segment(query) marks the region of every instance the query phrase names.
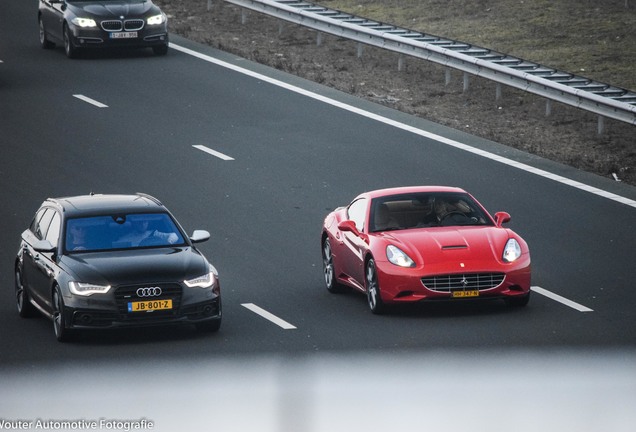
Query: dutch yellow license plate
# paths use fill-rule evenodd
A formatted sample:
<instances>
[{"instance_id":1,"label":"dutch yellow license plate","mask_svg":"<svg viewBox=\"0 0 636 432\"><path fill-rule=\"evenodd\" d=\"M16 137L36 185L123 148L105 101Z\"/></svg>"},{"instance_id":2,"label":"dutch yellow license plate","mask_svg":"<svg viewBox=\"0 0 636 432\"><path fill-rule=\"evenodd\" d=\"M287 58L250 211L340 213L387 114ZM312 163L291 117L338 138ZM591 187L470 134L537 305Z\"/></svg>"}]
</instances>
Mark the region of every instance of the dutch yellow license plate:
<instances>
[{"instance_id":1,"label":"dutch yellow license plate","mask_svg":"<svg viewBox=\"0 0 636 432\"><path fill-rule=\"evenodd\" d=\"M470 290L466 291L453 291L452 293L452 297L455 298L459 298L478 297L479 295L479 291L477 290Z\"/></svg>"},{"instance_id":2,"label":"dutch yellow license plate","mask_svg":"<svg viewBox=\"0 0 636 432\"><path fill-rule=\"evenodd\" d=\"M172 299L165 299L161 300L152 300L144 301L128 302L128 312L145 312L159 310L167 310L172 309Z\"/></svg>"}]
</instances>

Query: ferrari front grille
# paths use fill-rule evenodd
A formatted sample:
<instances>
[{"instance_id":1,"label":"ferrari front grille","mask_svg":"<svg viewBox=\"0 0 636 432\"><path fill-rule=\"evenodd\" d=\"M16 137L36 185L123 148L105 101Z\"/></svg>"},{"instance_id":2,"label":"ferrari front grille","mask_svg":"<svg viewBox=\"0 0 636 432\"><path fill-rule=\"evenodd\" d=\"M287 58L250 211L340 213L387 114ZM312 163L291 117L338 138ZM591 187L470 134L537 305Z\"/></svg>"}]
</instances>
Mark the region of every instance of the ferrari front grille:
<instances>
[{"instance_id":1,"label":"ferrari front grille","mask_svg":"<svg viewBox=\"0 0 636 432\"><path fill-rule=\"evenodd\" d=\"M425 277L421 279L422 283L427 289L438 292L446 292L470 290L486 290L494 288L500 285L505 280L505 273L472 273L470 274L454 274Z\"/></svg>"}]
</instances>

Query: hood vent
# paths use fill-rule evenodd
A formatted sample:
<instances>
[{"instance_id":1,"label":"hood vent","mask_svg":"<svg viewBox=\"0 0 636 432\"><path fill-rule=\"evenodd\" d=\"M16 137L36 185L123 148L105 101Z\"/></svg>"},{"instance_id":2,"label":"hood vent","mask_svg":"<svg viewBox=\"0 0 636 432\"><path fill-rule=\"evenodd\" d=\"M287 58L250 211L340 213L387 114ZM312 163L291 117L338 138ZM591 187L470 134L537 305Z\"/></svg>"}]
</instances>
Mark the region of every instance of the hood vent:
<instances>
[{"instance_id":1,"label":"hood vent","mask_svg":"<svg viewBox=\"0 0 636 432\"><path fill-rule=\"evenodd\" d=\"M454 245L442 246L442 250L448 250L463 249L467 249L468 247L467 245L463 244L459 245Z\"/></svg>"}]
</instances>

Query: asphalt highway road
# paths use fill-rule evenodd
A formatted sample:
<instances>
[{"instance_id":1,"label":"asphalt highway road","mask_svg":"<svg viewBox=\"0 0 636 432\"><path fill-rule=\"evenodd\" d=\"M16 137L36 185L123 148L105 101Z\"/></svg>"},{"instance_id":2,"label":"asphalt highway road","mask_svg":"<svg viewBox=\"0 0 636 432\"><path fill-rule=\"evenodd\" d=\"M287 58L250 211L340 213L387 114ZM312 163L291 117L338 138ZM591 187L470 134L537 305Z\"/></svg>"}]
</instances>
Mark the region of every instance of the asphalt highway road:
<instances>
[{"instance_id":1,"label":"asphalt highway road","mask_svg":"<svg viewBox=\"0 0 636 432\"><path fill-rule=\"evenodd\" d=\"M250 388L258 387L267 401L272 381L255 373L260 367L278 377L291 370L290 395L273 385L277 402L259 405L263 430L337 430L320 416L328 402L311 391L315 405L300 403L305 366L319 377L350 368L353 361L372 369L360 382L383 384L381 377L410 370L414 364L438 364L441 373L470 368L482 379L465 391L469 397L481 397L488 370L498 369L513 382L547 357L557 363L567 394L576 394L578 376L608 368L624 378L596 377L610 394L606 403L636 400L636 297L634 265L636 237L636 189L572 169L375 105L173 36L169 55L156 58L150 50L92 54L78 60L67 60L62 49L42 50L37 43L36 2L5 1L0 4L0 211L3 223L0 235L0 366L6 384L0 392L0 419L34 418L149 417L162 420L159 402L143 412L114 406L110 411L71 408L59 402L40 412L14 391L31 392L48 401L40 387L71 389L73 379L88 393L96 368L134 380L133 364L155 373L151 383L130 387L132 395L165 401L157 395L165 378L175 393L188 391L174 377L213 366L226 372L223 379L209 377L190 383L200 394L233 394L238 404ZM187 327L88 333L69 345L56 342L48 319L20 320L15 309L13 267L20 236L40 203L47 197L94 193L145 192L161 198L188 231L207 228L213 237L200 247L220 272L225 320L219 333L205 336ZM366 189L419 184L462 186L476 196L491 212L506 210L513 216L510 225L529 242L533 261L533 298L525 309L509 309L501 302L422 305L381 316L371 315L362 294L330 295L323 286L319 239L322 217ZM171 418L187 417L195 427L200 423L193 409L175 409ZM121 388L103 376L97 382L120 397ZM621 411L613 417L618 429L635 414ZM430 377L431 391L447 389L438 375ZM536 372L536 378L553 384L560 378ZM310 415L314 427L296 417L291 412ZM155 429L170 430L173 425L165 418ZM384 382L387 394L403 387ZM558 415L551 423L535 425L547 430L558 423ZM564 365L563 359L582 362L577 368ZM600 387L583 386L590 398ZM255 378L237 384L229 376ZM228 423L243 431L245 423ZM351 374L351 389L360 383ZM338 365L321 362L325 355ZM229 401L226 412L238 411ZM419 394L412 386L405 395ZM19 377L32 376L27 385Z\"/></svg>"}]
</instances>

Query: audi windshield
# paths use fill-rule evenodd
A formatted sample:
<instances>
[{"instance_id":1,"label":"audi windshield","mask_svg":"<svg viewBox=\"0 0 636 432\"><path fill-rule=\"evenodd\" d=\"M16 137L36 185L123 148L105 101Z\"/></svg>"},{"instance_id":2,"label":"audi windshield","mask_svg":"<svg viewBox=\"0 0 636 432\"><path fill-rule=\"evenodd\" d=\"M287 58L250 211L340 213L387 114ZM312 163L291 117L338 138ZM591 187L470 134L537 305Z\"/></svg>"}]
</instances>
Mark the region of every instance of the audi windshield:
<instances>
[{"instance_id":1,"label":"audi windshield","mask_svg":"<svg viewBox=\"0 0 636 432\"><path fill-rule=\"evenodd\" d=\"M116 250L149 247L182 246L186 245L184 237L177 225L168 213L149 213L147 214L122 214L97 216L68 219L66 223L66 233L64 250L69 253Z\"/></svg>"}]
</instances>

